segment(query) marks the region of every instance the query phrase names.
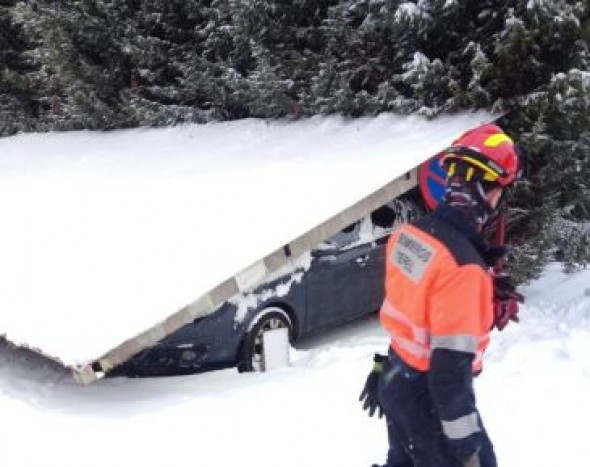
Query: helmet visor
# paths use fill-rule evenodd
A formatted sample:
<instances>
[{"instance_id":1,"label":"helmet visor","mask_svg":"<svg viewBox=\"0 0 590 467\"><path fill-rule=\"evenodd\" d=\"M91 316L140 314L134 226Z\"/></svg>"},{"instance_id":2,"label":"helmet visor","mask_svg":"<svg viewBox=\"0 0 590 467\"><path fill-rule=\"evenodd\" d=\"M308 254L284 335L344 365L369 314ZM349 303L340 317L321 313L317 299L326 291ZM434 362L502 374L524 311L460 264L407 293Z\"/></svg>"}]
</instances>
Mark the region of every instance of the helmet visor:
<instances>
[{"instance_id":1,"label":"helmet visor","mask_svg":"<svg viewBox=\"0 0 590 467\"><path fill-rule=\"evenodd\" d=\"M510 176L507 171L493 161L479 153L479 152L467 147L459 146L454 146L446 150L441 160L441 164L445 164L446 162L454 159L466 162L468 164L474 167L474 171L478 168L483 174L483 180L491 182L496 182L502 185L505 184L501 182Z\"/></svg>"}]
</instances>

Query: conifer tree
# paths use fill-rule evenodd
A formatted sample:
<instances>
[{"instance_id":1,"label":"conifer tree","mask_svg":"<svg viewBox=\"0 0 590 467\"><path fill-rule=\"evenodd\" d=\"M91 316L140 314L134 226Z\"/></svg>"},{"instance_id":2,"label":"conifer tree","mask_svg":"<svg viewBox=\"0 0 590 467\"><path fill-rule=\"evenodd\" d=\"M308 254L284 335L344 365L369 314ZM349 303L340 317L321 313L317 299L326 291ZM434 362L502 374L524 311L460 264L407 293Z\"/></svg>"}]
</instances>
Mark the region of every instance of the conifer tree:
<instances>
[{"instance_id":1,"label":"conifer tree","mask_svg":"<svg viewBox=\"0 0 590 467\"><path fill-rule=\"evenodd\" d=\"M519 245L516 271L522 279L529 279L538 274L545 263L550 259L562 261L569 270L590 264L590 79L587 73L574 69L567 73L558 74L544 90L536 93L527 99L526 105L514 111L505 118L506 126L519 134L519 143L530 156L529 165L525 180L519 184L513 200L512 223L512 240Z\"/></svg>"},{"instance_id":2,"label":"conifer tree","mask_svg":"<svg viewBox=\"0 0 590 467\"><path fill-rule=\"evenodd\" d=\"M35 43L34 58L40 65L39 70L30 76L32 85L43 90L39 127L47 129L110 128L120 126L122 122L118 119L118 88L126 79L126 68L119 52L119 48L108 28L109 21L99 0L78 0L70 2L54 2L50 1L22 2L17 5L16 11L20 20Z\"/></svg>"},{"instance_id":3,"label":"conifer tree","mask_svg":"<svg viewBox=\"0 0 590 467\"><path fill-rule=\"evenodd\" d=\"M119 24L125 23L126 27L121 36L124 51L130 66L130 85L123 92L127 112L131 119L147 125L169 125L185 121L200 121L197 116L199 109L205 106L207 97L201 97L197 91L194 96L187 96L185 79L187 63L192 63L195 68L204 60L198 56L202 53L207 33L204 29L209 21L210 15L215 12L206 6L207 2L147 0L142 2L122 1L123 6L111 6L112 15L117 15ZM197 85L203 81L192 84L193 89L199 89ZM200 88L202 95L209 89ZM214 99L216 94L212 93L209 99Z\"/></svg>"},{"instance_id":4,"label":"conifer tree","mask_svg":"<svg viewBox=\"0 0 590 467\"><path fill-rule=\"evenodd\" d=\"M33 129L33 123L37 115L37 103L35 99L35 94L28 84L27 74L35 70L35 63L26 55L30 46L22 29L13 16L13 8L16 2L12 0L2 0L0 4L0 136L14 133L18 131L29 131Z\"/></svg>"},{"instance_id":5,"label":"conifer tree","mask_svg":"<svg viewBox=\"0 0 590 467\"><path fill-rule=\"evenodd\" d=\"M259 94L250 104L254 115L262 116L266 113L261 105L267 102L268 116L302 115L310 101L308 97L310 84L317 72L318 64L324 56L325 37L321 26L329 7L337 2L333 0L298 0L290 3L280 0L235 0L233 4L235 11L234 20L236 36L250 38L250 57L255 61L257 69L249 75L249 84L252 88L252 95Z\"/></svg>"}]
</instances>

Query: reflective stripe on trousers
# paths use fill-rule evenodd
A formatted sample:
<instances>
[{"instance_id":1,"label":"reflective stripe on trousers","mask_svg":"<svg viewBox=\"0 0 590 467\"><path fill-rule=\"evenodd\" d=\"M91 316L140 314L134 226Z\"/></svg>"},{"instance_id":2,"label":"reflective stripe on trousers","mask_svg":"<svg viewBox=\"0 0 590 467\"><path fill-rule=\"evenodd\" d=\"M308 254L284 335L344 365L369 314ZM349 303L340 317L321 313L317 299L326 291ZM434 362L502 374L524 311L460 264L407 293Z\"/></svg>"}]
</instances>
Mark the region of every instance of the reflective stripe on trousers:
<instances>
[{"instance_id":1,"label":"reflective stripe on trousers","mask_svg":"<svg viewBox=\"0 0 590 467\"><path fill-rule=\"evenodd\" d=\"M457 418L457 419L449 421L445 420L441 420L443 431L448 438L452 440L458 440L466 438L471 435L480 431L479 416L477 412L472 412L471 414Z\"/></svg>"}]
</instances>

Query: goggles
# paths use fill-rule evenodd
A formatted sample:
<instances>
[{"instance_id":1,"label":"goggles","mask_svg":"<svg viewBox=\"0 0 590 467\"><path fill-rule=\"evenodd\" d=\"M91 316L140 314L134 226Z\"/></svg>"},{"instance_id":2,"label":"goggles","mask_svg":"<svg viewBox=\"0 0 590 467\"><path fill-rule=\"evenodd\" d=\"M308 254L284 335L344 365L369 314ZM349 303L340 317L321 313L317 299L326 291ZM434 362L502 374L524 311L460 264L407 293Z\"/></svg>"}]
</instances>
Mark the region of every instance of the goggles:
<instances>
[{"instance_id":1,"label":"goggles","mask_svg":"<svg viewBox=\"0 0 590 467\"><path fill-rule=\"evenodd\" d=\"M479 152L467 147L461 146L455 146L446 150L440 162L443 166L449 163L447 171L448 176L454 175L457 167L455 160L462 161L468 163L470 167L467 168L465 175L466 181L471 181L477 173L477 169L481 169L480 179L489 182L495 182L500 178L508 176L508 172L488 158L483 156Z\"/></svg>"}]
</instances>

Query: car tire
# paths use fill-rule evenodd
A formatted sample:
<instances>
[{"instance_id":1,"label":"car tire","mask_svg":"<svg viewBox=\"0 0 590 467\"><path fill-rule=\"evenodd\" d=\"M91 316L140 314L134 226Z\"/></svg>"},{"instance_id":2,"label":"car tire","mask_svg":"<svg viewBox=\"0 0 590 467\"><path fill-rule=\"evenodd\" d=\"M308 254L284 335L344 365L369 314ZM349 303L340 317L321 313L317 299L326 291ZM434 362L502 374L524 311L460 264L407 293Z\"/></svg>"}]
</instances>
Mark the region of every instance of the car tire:
<instances>
[{"instance_id":1,"label":"car tire","mask_svg":"<svg viewBox=\"0 0 590 467\"><path fill-rule=\"evenodd\" d=\"M237 366L238 372L260 372L264 371L263 353L263 335L266 331L283 328L288 328L289 342L292 342L293 334L293 328L291 320L286 312L282 309L278 307L269 307L264 309L252 320L248 330L245 334L239 352L239 361Z\"/></svg>"}]
</instances>

